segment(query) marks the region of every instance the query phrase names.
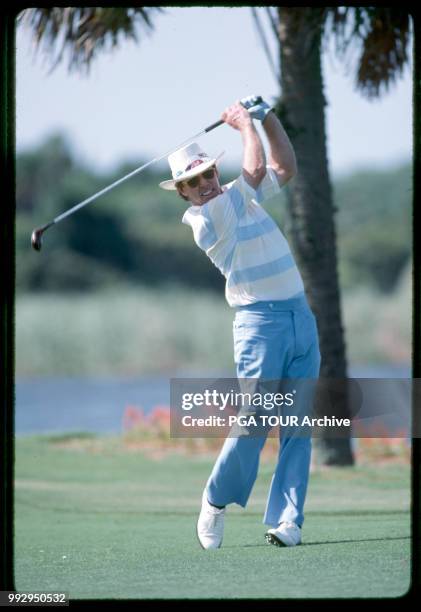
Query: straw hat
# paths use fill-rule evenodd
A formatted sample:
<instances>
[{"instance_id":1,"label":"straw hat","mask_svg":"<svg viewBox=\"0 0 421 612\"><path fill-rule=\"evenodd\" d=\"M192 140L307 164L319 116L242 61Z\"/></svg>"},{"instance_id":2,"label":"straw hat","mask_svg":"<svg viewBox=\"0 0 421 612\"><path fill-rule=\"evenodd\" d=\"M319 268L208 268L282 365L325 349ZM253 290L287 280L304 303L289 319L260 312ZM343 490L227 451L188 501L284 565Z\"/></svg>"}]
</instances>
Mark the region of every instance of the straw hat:
<instances>
[{"instance_id":1,"label":"straw hat","mask_svg":"<svg viewBox=\"0 0 421 612\"><path fill-rule=\"evenodd\" d=\"M172 172L173 179L164 181L158 185L165 190L175 190L177 183L187 180L197 175L202 173L214 165L225 152L220 153L217 157L213 158L209 157L208 154L203 151L198 144L193 142L182 148L177 150L168 157L168 161Z\"/></svg>"}]
</instances>

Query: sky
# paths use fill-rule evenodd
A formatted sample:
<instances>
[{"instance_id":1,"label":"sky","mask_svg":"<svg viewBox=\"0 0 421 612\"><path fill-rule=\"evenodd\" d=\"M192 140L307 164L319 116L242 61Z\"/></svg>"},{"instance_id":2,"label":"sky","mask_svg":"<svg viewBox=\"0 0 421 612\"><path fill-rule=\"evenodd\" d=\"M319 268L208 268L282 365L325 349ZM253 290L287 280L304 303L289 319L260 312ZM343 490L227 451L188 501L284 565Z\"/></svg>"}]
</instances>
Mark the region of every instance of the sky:
<instances>
[{"instance_id":1,"label":"sky","mask_svg":"<svg viewBox=\"0 0 421 612\"><path fill-rule=\"evenodd\" d=\"M279 87L270 67L254 25L250 7L230 8L166 8L165 14L155 15L155 31L149 35L142 31L140 45L127 40L117 51L104 53L93 63L89 76L68 72L66 63L61 64L50 74L41 52L35 58L28 29L18 27L16 43L16 142L18 152L38 145L56 130L66 133L79 160L100 171L107 171L128 160L134 167L168 152L218 119L226 106L249 94L259 94L270 102L279 94ZM410 160L412 133L412 98L411 67L407 68L403 76L380 101L368 101L355 91L351 62L347 67L337 59L332 50L323 54L329 167L334 175L346 174L360 168L387 168ZM241 166L241 138L238 132L224 125L200 138L199 143L210 155L225 151L224 159L227 166ZM278 54L277 44L270 30L265 11L260 8L261 17L275 62Z\"/></svg>"}]
</instances>

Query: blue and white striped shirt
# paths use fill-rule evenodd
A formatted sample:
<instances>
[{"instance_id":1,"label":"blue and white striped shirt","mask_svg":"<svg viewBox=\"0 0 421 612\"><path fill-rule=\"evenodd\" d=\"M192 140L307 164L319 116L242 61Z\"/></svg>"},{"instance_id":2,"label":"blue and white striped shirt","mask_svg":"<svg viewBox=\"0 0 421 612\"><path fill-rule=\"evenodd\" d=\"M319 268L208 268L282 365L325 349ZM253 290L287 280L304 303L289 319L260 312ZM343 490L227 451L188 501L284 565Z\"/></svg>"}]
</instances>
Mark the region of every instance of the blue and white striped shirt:
<instances>
[{"instance_id":1,"label":"blue and white striped shirt","mask_svg":"<svg viewBox=\"0 0 421 612\"><path fill-rule=\"evenodd\" d=\"M223 187L223 193L201 206L192 206L187 209L183 217L182 222L192 227L195 242L207 255L226 278L226 288L225 293L228 304L232 307L247 305L259 301L286 300L303 294L303 283L286 239L272 218L259 204L280 192L280 186L275 172L267 165L267 173L256 191L241 176Z\"/></svg>"}]
</instances>

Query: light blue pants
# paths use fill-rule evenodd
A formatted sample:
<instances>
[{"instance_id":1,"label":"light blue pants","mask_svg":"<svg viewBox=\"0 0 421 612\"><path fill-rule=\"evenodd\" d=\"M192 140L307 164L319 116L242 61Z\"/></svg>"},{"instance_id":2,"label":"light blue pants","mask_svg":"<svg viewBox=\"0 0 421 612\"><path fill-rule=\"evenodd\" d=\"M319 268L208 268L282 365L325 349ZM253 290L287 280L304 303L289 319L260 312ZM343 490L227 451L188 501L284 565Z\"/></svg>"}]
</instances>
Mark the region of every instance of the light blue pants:
<instances>
[{"instance_id":1,"label":"light blue pants","mask_svg":"<svg viewBox=\"0 0 421 612\"><path fill-rule=\"evenodd\" d=\"M319 376L320 358L316 321L304 296L283 301L261 302L237 309L233 325L234 341L234 354L240 387L245 383L250 392L250 383L258 386L262 380L301 379L315 379ZM271 483L263 523L275 527L286 520L302 526L304 519L303 511L308 482L311 456L311 436L294 435L294 431L282 428L282 440L276 467ZM268 431L257 436L243 435L226 439L208 480L206 488L209 502L219 506L235 503L245 507L251 493L258 471L260 453L265 443Z\"/></svg>"}]
</instances>

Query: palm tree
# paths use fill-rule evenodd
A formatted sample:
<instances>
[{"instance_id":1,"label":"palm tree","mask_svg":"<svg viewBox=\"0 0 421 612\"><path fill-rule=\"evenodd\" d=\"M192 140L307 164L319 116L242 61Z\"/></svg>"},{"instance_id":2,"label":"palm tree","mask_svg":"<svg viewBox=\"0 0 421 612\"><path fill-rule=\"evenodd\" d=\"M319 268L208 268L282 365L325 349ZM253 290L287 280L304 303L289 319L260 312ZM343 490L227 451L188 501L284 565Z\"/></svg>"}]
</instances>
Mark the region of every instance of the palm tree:
<instances>
[{"instance_id":1,"label":"palm tree","mask_svg":"<svg viewBox=\"0 0 421 612\"><path fill-rule=\"evenodd\" d=\"M138 43L139 30L143 28L147 33L153 30L152 16L164 10L158 7L105 8L101 7L72 7L56 8L36 8L23 10L18 17L19 22L31 29L37 51L43 43L52 71L64 58L65 51L69 54L68 65L69 71L76 70L89 70L92 60L100 53L108 49L115 49L124 39L131 39Z\"/></svg>"},{"instance_id":2,"label":"palm tree","mask_svg":"<svg viewBox=\"0 0 421 612\"><path fill-rule=\"evenodd\" d=\"M357 69L357 86L364 95L372 98L377 96L394 81L408 61L407 50L411 14L406 10L377 7L278 7L277 12L267 8L273 30L279 45L282 95L277 106L277 111L289 134L296 152L299 174L289 186L289 205L293 246L308 292L309 300L318 320L322 358L321 376L325 378L345 379L347 372L346 352L340 306L334 214L335 210L328 168L324 109L325 105L321 59L323 36L331 31L335 35L338 53L344 58L351 41L360 41L362 50ZM69 69L89 68L92 59L109 46L116 47L123 38L137 39L137 22L148 32L153 28L152 17L163 9L158 7L102 8L67 7L27 9L21 13L21 20L32 28L37 49L43 40L53 68L62 60L65 52L69 52ZM354 462L349 440L323 438L318 441L322 463L348 466ZM54 52L59 41L62 47L54 58Z\"/></svg>"},{"instance_id":3,"label":"palm tree","mask_svg":"<svg viewBox=\"0 0 421 612\"><path fill-rule=\"evenodd\" d=\"M281 67L280 85L282 92L277 111L292 141L296 154L299 173L290 184L288 194L292 243L308 294L309 300L318 322L322 358L321 377L328 379L345 379L347 375L346 351L340 305L340 295L338 278L335 221L335 211L329 174L324 109L326 105L321 60L323 36L332 32L336 38L337 52L344 58L351 42L360 41L361 52L356 71L356 83L359 90L370 99L376 97L395 80L408 61L407 49L409 36L410 18L408 11L390 8L346 7L278 7L276 15L267 8L271 24L278 41ZM353 457L349 438L333 439L326 436L316 441L322 463L333 465L352 465Z\"/></svg>"}]
</instances>

